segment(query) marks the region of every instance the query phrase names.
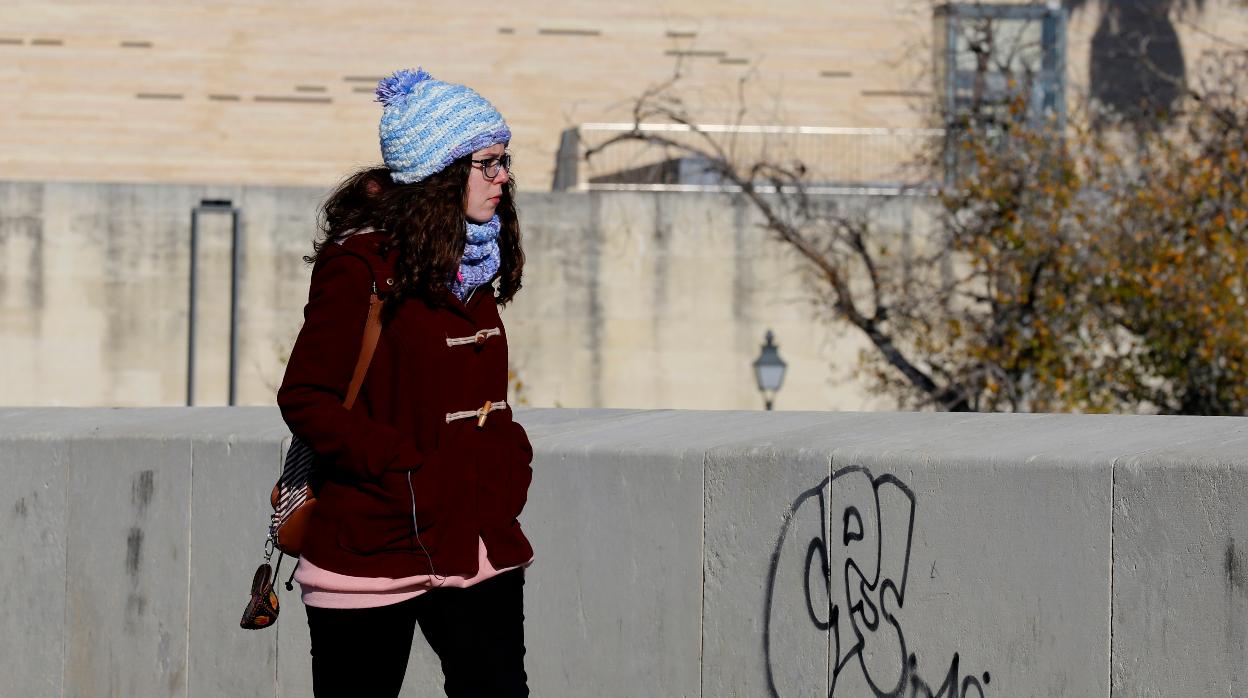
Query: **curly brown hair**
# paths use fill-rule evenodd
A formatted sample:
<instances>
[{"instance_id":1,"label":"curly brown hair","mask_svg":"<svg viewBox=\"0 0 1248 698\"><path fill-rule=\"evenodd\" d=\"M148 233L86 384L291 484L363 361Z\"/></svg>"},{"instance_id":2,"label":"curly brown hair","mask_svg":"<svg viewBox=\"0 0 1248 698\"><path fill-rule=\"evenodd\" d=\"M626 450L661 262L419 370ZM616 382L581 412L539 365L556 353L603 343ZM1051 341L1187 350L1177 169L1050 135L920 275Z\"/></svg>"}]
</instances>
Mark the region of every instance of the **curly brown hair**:
<instances>
[{"instance_id":1,"label":"curly brown hair","mask_svg":"<svg viewBox=\"0 0 1248 698\"><path fill-rule=\"evenodd\" d=\"M311 264L318 259L327 244L337 241L353 230L369 227L387 234L381 253L395 252L395 298L401 301L415 297L435 306L444 303L449 280L455 275L464 252L467 220L464 213L468 178L472 171L470 154L455 161L441 171L419 182L408 184L395 183L384 166L361 170L345 178L323 203L319 217L320 239L314 242L314 253L304 259ZM496 210L501 222L498 240L501 256L496 299L499 304L509 303L521 286L524 257L514 199L514 180L509 177Z\"/></svg>"}]
</instances>

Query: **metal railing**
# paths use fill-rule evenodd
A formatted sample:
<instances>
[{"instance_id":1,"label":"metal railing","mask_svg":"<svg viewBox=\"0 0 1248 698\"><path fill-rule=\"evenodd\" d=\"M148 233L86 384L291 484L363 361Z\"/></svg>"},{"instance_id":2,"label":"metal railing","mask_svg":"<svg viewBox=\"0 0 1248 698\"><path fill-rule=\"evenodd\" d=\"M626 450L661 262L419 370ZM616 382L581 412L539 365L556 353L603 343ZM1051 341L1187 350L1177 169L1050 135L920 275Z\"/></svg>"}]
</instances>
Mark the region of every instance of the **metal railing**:
<instances>
[{"instance_id":1,"label":"metal railing","mask_svg":"<svg viewBox=\"0 0 1248 698\"><path fill-rule=\"evenodd\" d=\"M765 161L789 167L802 166L805 191L815 194L873 194L890 195L928 190L932 169L919 164L939 152L945 133L942 129L711 124L694 125L662 123L588 123L563 131L553 187L558 190L723 191L736 189L682 145L706 151L712 140L738 167ZM662 137L673 145L662 145L640 139L617 142L585 159L585 153L620 135L635 131Z\"/></svg>"}]
</instances>

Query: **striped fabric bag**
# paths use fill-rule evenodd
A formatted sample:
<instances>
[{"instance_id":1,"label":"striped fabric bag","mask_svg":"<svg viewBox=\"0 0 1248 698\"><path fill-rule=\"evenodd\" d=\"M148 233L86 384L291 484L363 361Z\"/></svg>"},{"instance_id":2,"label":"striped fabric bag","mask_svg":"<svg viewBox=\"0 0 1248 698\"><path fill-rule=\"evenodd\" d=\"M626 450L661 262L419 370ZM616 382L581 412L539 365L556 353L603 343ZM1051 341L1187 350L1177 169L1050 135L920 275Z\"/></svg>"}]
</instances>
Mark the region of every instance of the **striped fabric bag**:
<instances>
[{"instance_id":1,"label":"striped fabric bag","mask_svg":"<svg viewBox=\"0 0 1248 698\"><path fill-rule=\"evenodd\" d=\"M316 453L305 442L297 437L292 437L286 455L281 473L271 495L271 504L274 510L270 519L269 536L275 546L286 554L297 557L300 553L306 520L311 514L316 499L310 483Z\"/></svg>"}]
</instances>

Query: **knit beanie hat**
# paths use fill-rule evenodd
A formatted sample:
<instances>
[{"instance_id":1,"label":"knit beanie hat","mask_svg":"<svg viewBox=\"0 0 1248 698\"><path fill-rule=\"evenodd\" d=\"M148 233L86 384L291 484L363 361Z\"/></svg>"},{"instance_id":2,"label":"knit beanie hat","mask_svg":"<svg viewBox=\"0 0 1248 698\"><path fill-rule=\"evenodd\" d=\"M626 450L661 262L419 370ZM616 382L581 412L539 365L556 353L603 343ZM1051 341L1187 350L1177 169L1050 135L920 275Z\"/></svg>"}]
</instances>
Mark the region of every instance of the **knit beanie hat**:
<instances>
[{"instance_id":1,"label":"knit beanie hat","mask_svg":"<svg viewBox=\"0 0 1248 698\"><path fill-rule=\"evenodd\" d=\"M403 69L379 81L375 99L384 105L379 127L380 143L383 159L394 181L402 183L418 182L442 170L458 158L498 143L508 143L512 133L501 115L490 102L468 87L437 80L422 69L414 71Z\"/></svg>"}]
</instances>

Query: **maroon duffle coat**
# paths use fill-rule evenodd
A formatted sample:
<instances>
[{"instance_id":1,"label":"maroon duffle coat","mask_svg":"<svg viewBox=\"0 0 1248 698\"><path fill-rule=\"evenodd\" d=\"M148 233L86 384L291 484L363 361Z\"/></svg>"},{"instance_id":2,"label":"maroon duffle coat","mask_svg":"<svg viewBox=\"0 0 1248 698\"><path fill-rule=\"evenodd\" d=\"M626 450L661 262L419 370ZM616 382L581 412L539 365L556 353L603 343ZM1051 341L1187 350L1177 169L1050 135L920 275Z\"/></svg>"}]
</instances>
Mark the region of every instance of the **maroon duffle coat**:
<instances>
[{"instance_id":1,"label":"maroon duffle coat","mask_svg":"<svg viewBox=\"0 0 1248 698\"><path fill-rule=\"evenodd\" d=\"M464 304L447 290L445 305L436 308L421 300L405 300L386 318L374 356L354 407L346 411L343 403L358 356L374 283L383 300L393 281L392 263L378 254L382 235L368 232L325 247L313 269L304 324L293 347L277 401L289 429L318 452L318 472L325 477L302 553L320 568L347 575L395 578L423 574L473 576L478 570L478 536L484 541L491 564L499 569L523 564L533 552L518 522L532 476L532 450L524 429L513 420L510 407L490 411L482 427L475 416L447 421L450 414L481 409L487 401L505 403L508 384L507 338L491 286L480 286Z\"/></svg>"}]
</instances>

